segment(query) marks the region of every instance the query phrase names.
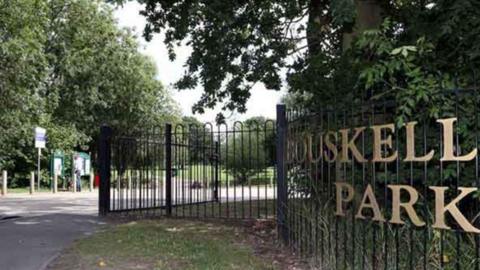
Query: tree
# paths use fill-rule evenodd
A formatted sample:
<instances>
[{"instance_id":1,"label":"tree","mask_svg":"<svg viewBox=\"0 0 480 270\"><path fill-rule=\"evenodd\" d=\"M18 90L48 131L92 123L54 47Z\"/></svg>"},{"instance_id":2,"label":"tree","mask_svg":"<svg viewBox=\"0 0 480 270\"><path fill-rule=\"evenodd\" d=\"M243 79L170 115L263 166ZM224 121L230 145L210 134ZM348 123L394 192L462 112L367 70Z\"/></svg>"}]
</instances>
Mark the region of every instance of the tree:
<instances>
[{"instance_id":1,"label":"tree","mask_svg":"<svg viewBox=\"0 0 480 270\"><path fill-rule=\"evenodd\" d=\"M252 176L262 172L268 167L273 166L275 158L275 135L273 128L275 124L272 120L268 120L263 117L253 117L241 123L237 122L234 126L234 131L229 133L224 143L221 155L223 159L222 163L230 174L234 176L236 184L246 184Z\"/></svg>"},{"instance_id":2,"label":"tree","mask_svg":"<svg viewBox=\"0 0 480 270\"><path fill-rule=\"evenodd\" d=\"M196 118L191 116L184 116L182 119L181 128L177 128L178 133L183 133L182 139L189 145L188 158L189 162L193 164L201 163L202 162L207 151L211 152L211 148L215 147L213 140L213 134L211 130Z\"/></svg>"},{"instance_id":3,"label":"tree","mask_svg":"<svg viewBox=\"0 0 480 270\"><path fill-rule=\"evenodd\" d=\"M33 146L33 123L40 115L38 105L41 98L38 90L41 82L46 75L47 67L47 60L42 48L47 37L43 30L46 24L45 14L47 10L46 4L41 1L20 0L16 1L0 0L0 98L2 106L0 106L0 168L14 168L14 158L28 164L30 160L28 154Z\"/></svg>"},{"instance_id":4,"label":"tree","mask_svg":"<svg viewBox=\"0 0 480 270\"><path fill-rule=\"evenodd\" d=\"M150 39L154 33L163 31L166 37L165 42L170 51L171 60L175 58L174 46L185 39L193 50L187 62L187 74L175 85L180 89L191 89L199 85L204 87L204 95L193 108L194 112L203 112L204 108L212 108L218 103L225 102L224 109L237 110L244 113L245 105L250 95L249 91L255 82L261 82L269 89L279 90L282 86L281 74L283 69L304 66L314 56L321 53L336 57L351 37L358 31L377 26L381 22L380 13L380 1L354 1L349 0L327 1L318 0L304 1L225 1L221 0L209 1L180 1L140 0L146 7L141 13L146 16L148 23L145 29L145 38ZM298 58L294 65L287 59L291 57ZM354 11L358 12L358 19L354 19Z\"/></svg>"},{"instance_id":5,"label":"tree","mask_svg":"<svg viewBox=\"0 0 480 270\"><path fill-rule=\"evenodd\" d=\"M0 85L2 104L0 111L0 166L4 169L25 173L33 169L36 158L36 152L33 146L33 128L38 125L46 128L48 136L47 150L62 149L68 153L74 150L85 150L94 152L100 124L107 123L118 133L132 133L142 129L160 125L165 121L178 120L180 115L178 107L172 99L169 93L156 78L157 70L152 60L138 52L139 46L130 30L117 28L111 7L101 1L79 0L58 0L44 1L16 0L10 1L0 0ZM45 158L43 167L47 167Z\"/></svg>"},{"instance_id":6,"label":"tree","mask_svg":"<svg viewBox=\"0 0 480 270\"><path fill-rule=\"evenodd\" d=\"M279 90L283 85L281 73L287 69L287 86L291 92L307 98L302 106L310 106L347 100L366 99L376 95L364 93L376 87L362 78L364 71L376 63L396 57L390 54L394 49L406 46L416 47L419 43L431 44L431 52L420 56L422 64L427 64L421 72L420 77L435 71L443 77L452 77L462 74L471 76L471 69L478 67L480 48L475 39L480 31L479 4L477 0L461 0L457 1L439 0L411 1L397 0L389 1L367 0L249 1L202 0L188 1L137 0L146 5L142 13L148 21L144 34L148 40L156 33L163 31L171 59L175 58L175 46L183 41L192 47L192 52L187 62L186 74L175 86L180 89L191 89L197 86L203 86L204 95L192 109L196 112L203 112L204 108L212 108L218 103L224 104L224 109L244 111L253 84L260 81L269 89ZM357 42L367 32L374 30L380 31L380 27L387 19L391 22L383 25L385 35L391 42L391 51L384 51L384 57L375 57L376 53L364 46L357 46Z\"/></svg>"}]
</instances>

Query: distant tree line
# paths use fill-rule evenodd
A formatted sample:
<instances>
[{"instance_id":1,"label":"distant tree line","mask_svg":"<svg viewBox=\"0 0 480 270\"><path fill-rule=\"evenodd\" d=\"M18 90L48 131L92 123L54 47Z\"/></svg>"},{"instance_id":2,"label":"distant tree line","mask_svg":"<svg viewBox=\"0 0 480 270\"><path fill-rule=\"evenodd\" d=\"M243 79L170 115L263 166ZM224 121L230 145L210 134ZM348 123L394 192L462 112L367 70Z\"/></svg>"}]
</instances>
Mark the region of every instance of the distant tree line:
<instances>
[{"instance_id":1,"label":"distant tree line","mask_svg":"<svg viewBox=\"0 0 480 270\"><path fill-rule=\"evenodd\" d=\"M131 31L117 27L111 7L101 1L83 0L55 0L43 1L21 0L0 0L0 168L22 174L34 169L36 161L36 152L34 148L33 130L36 125L47 129L47 153L58 148L68 152L74 150L95 151L95 140L98 135L100 125L106 123L119 132L148 127L163 121L177 121L180 115L179 110L167 91L156 78L157 70L152 60L138 52L139 45ZM46 169L46 158L42 162Z\"/></svg>"}]
</instances>

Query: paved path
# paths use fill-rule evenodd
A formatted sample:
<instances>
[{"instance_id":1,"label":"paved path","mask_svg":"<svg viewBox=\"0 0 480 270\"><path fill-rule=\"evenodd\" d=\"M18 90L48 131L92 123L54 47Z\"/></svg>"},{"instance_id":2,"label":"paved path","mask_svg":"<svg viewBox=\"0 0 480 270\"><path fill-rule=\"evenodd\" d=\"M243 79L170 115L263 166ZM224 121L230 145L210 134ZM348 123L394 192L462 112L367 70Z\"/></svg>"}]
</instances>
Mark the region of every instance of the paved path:
<instances>
[{"instance_id":1,"label":"paved path","mask_svg":"<svg viewBox=\"0 0 480 270\"><path fill-rule=\"evenodd\" d=\"M37 194L32 196L24 194L10 194L4 197L0 197L0 270L33 270L44 269L48 263L58 255L61 250L68 246L76 239L92 234L100 225L105 224L97 215L98 193L83 193Z\"/></svg>"}]
</instances>

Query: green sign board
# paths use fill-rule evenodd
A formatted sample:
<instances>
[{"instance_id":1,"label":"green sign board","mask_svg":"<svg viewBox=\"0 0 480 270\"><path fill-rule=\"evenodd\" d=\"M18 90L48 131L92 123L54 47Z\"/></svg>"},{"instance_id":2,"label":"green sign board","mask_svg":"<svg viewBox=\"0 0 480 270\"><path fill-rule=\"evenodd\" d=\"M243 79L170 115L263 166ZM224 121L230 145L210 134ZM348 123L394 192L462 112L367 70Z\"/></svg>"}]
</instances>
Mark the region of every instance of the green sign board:
<instances>
[{"instance_id":1,"label":"green sign board","mask_svg":"<svg viewBox=\"0 0 480 270\"><path fill-rule=\"evenodd\" d=\"M55 173L59 176L62 177L64 176L65 166L65 159L63 151L59 150L55 150L55 151L51 157L51 162L50 160L51 165L51 169L50 169L52 177Z\"/></svg>"},{"instance_id":2,"label":"green sign board","mask_svg":"<svg viewBox=\"0 0 480 270\"><path fill-rule=\"evenodd\" d=\"M81 152L77 152L73 155L74 161L74 168L75 170L79 170L81 176L88 175L90 174L91 166L91 158L89 154L87 153Z\"/></svg>"}]
</instances>

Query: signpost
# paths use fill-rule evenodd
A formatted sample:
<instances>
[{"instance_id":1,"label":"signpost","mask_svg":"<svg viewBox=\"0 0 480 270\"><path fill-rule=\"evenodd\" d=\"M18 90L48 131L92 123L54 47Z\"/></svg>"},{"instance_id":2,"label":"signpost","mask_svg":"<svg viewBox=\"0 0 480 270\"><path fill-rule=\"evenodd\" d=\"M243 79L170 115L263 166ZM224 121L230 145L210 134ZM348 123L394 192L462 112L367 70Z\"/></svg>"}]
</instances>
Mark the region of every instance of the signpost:
<instances>
[{"instance_id":1,"label":"signpost","mask_svg":"<svg viewBox=\"0 0 480 270\"><path fill-rule=\"evenodd\" d=\"M46 131L45 129L40 127L36 127L34 131L35 131L35 146L38 150L37 170L37 188L39 191L40 187L41 176L40 169L41 149L46 147Z\"/></svg>"}]
</instances>

